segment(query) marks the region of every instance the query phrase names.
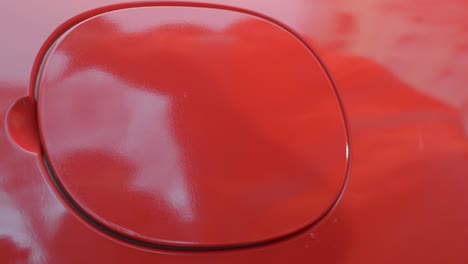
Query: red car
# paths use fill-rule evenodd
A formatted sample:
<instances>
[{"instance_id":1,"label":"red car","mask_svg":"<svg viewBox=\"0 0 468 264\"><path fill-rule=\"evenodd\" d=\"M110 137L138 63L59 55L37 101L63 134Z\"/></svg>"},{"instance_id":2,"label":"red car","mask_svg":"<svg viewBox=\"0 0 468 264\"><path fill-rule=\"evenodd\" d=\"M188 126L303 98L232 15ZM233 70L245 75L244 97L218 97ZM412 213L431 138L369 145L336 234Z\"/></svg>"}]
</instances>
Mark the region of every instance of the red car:
<instances>
[{"instance_id":1,"label":"red car","mask_svg":"<svg viewBox=\"0 0 468 264\"><path fill-rule=\"evenodd\" d=\"M388 263L468 263L468 0L289 0L256 1L236 0L122 2L115 0L89 0L70 2L56 0L36 1L1 1L0 6L0 149L0 263L272 263L335 263L339 264Z\"/></svg>"}]
</instances>

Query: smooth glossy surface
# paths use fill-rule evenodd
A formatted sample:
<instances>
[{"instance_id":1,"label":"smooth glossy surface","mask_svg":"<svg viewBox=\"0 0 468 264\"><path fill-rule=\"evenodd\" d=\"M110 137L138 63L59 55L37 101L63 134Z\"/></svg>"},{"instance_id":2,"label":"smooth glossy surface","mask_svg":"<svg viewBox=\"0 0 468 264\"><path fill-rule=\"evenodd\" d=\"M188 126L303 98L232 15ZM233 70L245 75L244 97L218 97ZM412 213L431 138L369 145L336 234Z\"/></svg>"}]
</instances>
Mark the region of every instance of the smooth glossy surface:
<instances>
[{"instance_id":1,"label":"smooth glossy surface","mask_svg":"<svg viewBox=\"0 0 468 264\"><path fill-rule=\"evenodd\" d=\"M6 127L11 140L13 142L27 151L34 153L38 153L40 150L40 144L39 140L37 118L36 107L36 103L34 99L30 97L25 97L18 100L9 110L7 114Z\"/></svg>"},{"instance_id":2,"label":"smooth glossy surface","mask_svg":"<svg viewBox=\"0 0 468 264\"><path fill-rule=\"evenodd\" d=\"M108 229L134 239L151 243L176 246L221 247L258 243L288 235L310 225L332 207L344 184L347 167L345 126L339 103L328 75L308 47L288 31L266 20L240 12L194 7L142 7L111 12L94 17L78 25L61 37L45 59L38 87L38 118L45 154L56 177L70 197L84 212Z\"/></svg>"},{"instance_id":3,"label":"smooth glossy surface","mask_svg":"<svg viewBox=\"0 0 468 264\"><path fill-rule=\"evenodd\" d=\"M262 247L245 250L197 253L150 250L130 246L101 235L77 217L50 185L39 155L24 150L7 136L7 111L21 98L31 93L31 74L36 77L38 65L33 62L50 34L66 20L91 9L119 3L115 0L85 0L72 3L58 0L25 1L0 1L0 34L2 38L0 54L0 259L2 263L233 263L337 263L342 264L405 263L468 263L468 178L467 134L468 120L468 33L468 2L464 0L287 0L254 1L248 0L221 0L212 2L237 6L266 14L290 26L303 35L321 56L336 82L346 108L352 140L352 167L348 183L339 203L321 222L293 238ZM63 33L70 24L64 24L57 34ZM72 24L88 16L80 16Z\"/></svg>"}]
</instances>

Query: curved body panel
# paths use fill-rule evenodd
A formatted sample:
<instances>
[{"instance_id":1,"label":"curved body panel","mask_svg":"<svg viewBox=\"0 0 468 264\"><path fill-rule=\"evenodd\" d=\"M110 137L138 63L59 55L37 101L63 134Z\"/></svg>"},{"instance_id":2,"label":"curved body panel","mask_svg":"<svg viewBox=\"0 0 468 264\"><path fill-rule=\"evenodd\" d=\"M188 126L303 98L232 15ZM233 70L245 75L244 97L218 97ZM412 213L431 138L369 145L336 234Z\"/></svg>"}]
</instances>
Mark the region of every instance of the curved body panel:
<instances>
[{"instance_id":1,"label":"curved body panel","mask_svg":"<svg viewBox=\"0 0 468 264\"><path fill-rule=\"evenodd\" d=\"M417 0L405 1L311 0L269 1L221 0L193 4L203 7L218 5L229 6L233 9L262 14L283 25L294 32L312 48L329 73L343 104L349 130L351 167L345 187L335 206L318 222L297 234L275 242L242 249L194 251L155 249L129 243L105 234L77 215L54 186L42 159L43 150L36 130L35 80L48 49L57 38L79 22L104 12L135 6L160 5L184 5L177 1L169 3L155 2L121 4L118 0L87 0L70 3L58 0L36 1L0 1L0 32L2 39L0 54L0 262L5 263L190 263L468 263L468 141L468 0ZM128 30L134 30L141 25L137 19L128 21ZM105 47L100 54L107 54ZM270 198L281 194L273 193Z\"/></svg>"}]
</instances>

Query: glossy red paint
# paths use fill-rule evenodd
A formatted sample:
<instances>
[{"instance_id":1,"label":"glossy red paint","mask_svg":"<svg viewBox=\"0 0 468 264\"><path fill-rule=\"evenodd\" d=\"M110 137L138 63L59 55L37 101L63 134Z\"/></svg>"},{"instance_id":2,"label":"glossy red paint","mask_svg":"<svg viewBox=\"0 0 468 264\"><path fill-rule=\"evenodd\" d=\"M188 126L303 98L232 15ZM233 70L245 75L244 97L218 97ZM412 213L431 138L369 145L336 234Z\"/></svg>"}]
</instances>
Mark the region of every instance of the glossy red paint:
<instances>
[{"instance_id":1,"label":"glossy red paint","mask_svg":"<svg viewBox=\"0 0 468 264\"><path fill-rule=\"evenodd\" d=\"M18 100L11 108L8 112L6 122L6 127L8 131L8 135L11 137L10 140L27 151L34 153L39 153L41 148L39 140L37 119L36 104L34 98L30 97L25 97Z\"/></svg>"},{"instance_id":2,"label":"glossy red paint","mask_svg":"<svg viewBox=\"0 0 468 264\"><path fill-rule=\"evenodd\" d=\"M326 71L306 45L285 29L267 20L245 13L214 8L161 6L124 9L91 18L73 28L57 41L45 60L38 88L39 125L44 147L51 169L70 197L85 213L108 229L134 239L161 245L205 247L244 246L283 237L311 225L332 207L343 187L347 168L347 147L345 127L340 105Z\"/></svg>"},{"instance_id":3,"label":"glossy red paint","mask_svg":"<svg viewBox=\"0 0 468 264\"><path fill-rule=\"evenodd\" d=\"M121 241L106 235L92 227L74 212L54 187L43 165L40 150L26 147L35 145L34 132L27 129L30 117L35 79L45 52L50 42L84 19L115 8L116 0L86 0L73 3L55 0L40 1L0 1L0 33L3 37L0 52L0 234L0 260L4 263L84 263L88 262L145 263L376 263L468 263L468 184L467 135L468 69L467 64L468 0L440 0L378 0L368 1L346 0L316 0L268 1L224 0L213 2L264 14L286 25L300 34L323 60L334 81L342 99L348 120L351 142L351 169L345 190L336 206L317 223L300 233L277 242L246 249L198 252L176 251L146 248ZM313 135L329 138L328 132L318 129ZM101 49L96 59L109 53L107 47ZM123 75L114 69L108 71L116 78ZM24 107L15 103L27 96ZM271 49L278 49L281 43L271 43ZM286 145L295 146L293 137ZM271 200L282 194L271 194ZM286 61L293 66L298 61ZM70 23L62 23L76 16ZM83 13L96 8L101 10Z\"/></svg>"}]
</instances>

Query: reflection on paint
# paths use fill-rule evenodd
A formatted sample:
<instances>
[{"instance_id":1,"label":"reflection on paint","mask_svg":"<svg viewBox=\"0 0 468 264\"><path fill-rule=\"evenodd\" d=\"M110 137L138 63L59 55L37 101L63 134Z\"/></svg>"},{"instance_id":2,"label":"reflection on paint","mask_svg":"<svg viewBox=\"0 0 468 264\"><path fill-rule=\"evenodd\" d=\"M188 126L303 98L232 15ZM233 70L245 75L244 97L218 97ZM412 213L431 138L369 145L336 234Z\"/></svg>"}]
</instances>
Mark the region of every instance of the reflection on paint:
<instances>
[{"instance_id":1,"label":"reflection on paint","mask_svg":"<svg viewBox=\"0 0 468 264\"><path fill-rule=\"evenodd\" d=\"M60 126L51 132L54 139L59 142L57 150L58 155L68 156L70 149L78 145L88 153L103 151L115 153L122 156L129 164L140 164L132 173L130 186L134 186L135 190L145 192L154 199L162 199L174 209L178 214L177 218L190 223L194 213L192 207L190 194L187 190L180 159L179 147L174 139L170 121L170 109L171 103L168 97L154 92L149 92L143 87L139 89L99 69L88 69L53 83L58 87L74 86L78 88L70 90L69 96L65 97L58 103L63 111L53 112L51 118L55 120L61 120L70 116L77 117L74 130ZM102 121L117 119L126 125L122 127L118 122L116 127L102 126ZM151 176L156 170L171 176L165 178L164 182L160 182L161 178ZM79 98L87 101L88 106L99 106L90 108L88 114L84 113L81 105L83 101ZM158 152L148 155L147 148L154 149L165 149L164 153ZM81 133L82 127L94 129L85 134ZM160 140L154 141L147 141L147 134ZM105 105L99 101L106 96ZM82 179L87 182L87 177ZM66 133L60 129L66 129ZM140 129L144 127L144 132Z\"/></svg>"}]
</instances>

